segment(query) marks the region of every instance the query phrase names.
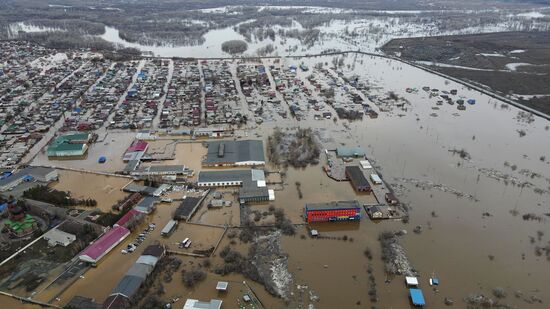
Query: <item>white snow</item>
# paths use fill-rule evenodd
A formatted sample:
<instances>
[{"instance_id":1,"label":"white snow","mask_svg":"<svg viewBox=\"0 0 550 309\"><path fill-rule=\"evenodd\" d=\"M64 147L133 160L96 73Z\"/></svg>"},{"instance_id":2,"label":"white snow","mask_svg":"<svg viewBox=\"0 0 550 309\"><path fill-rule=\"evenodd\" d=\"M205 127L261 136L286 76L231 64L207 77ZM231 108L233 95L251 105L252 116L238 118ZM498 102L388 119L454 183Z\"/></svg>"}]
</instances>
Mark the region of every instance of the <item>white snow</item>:
<instances>
[{"instance_id":1,"label":"white snow","mask_svg":"<svg viewBox=\"0 0 550 309\"><path fill-rule=\"evenodd\" d=\"M518 16L530 19L538 18L542 18L546 16L545 15L539 12L534 11L523 13L517 14L517 16Z\"/></svg>"},{"instance_id":2,"label":"white snow","mask_svg":"<svg viewBox=\"0 0 550 309\"><path fill-rule=\"evenodd\" d=\"M518 67L523 66L529 66L533 64L525 63L508 63L507 65L506 63L506 68L510 70L511 71L516 71Z\"/></svg>"},{"instance_id":3,"label":"white snow","mask_svg":"<svg viewBox=\"0 0 550 309\"><path fill-rule=\"evenodd\" d=\"M442 63L426 61L415 61L415 63L424 65L428 65L441 67L456 68L468 70L479 71L498 71L496 70L488 69L484 69L471 67L467 67L463 66L453 65Z\"/></svg>"},{"instance_id":4,"label":"white snow","mask_svg":"<svg viewBox=\"0 0 550 309\"><path fill-rule=\"evenodd\" d=\"M479 53L481 54L477 54L475 55L480 55L488 57L506 57L505 55L497 53Z\"/></svg>"}]
</instances>

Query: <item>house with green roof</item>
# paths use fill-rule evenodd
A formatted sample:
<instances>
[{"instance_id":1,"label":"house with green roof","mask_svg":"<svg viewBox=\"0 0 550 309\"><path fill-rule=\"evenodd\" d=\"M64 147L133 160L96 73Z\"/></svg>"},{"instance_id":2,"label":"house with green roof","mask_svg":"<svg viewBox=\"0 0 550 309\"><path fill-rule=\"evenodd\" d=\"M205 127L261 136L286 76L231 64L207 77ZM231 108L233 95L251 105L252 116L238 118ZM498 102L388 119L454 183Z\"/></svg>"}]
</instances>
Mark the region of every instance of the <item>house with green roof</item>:
<instances>
[{"instance_id":1,"label":"house with green roof","mask_svg":"<svg viewBox=\"0 0 550 309\"><path fill-rule=\"evenodd\" d=\"M79 157L84 156L88 149L88 143L92 135L85 133L78 133L76 134L71 134L63 135L58 137L48 146L47 151L47 156L51 158L60 157Z\"/></svg>"}]
</instances>

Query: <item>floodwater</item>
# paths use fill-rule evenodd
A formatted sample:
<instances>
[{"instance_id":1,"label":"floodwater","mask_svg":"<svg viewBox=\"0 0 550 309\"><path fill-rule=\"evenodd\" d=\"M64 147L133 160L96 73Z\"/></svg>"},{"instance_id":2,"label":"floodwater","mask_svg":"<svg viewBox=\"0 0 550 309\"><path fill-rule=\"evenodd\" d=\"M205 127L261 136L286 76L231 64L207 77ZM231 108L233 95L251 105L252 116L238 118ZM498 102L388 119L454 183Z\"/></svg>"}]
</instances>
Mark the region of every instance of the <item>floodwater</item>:
<instances>
[{"instance_id":1,"label":"floodwater","mask_svg":"<svg viewBox=\"0 0 550 309\"><path fill-rule=\"evenodd\" d=\"M492 289L498 286L506 289L510 295L519 290L526 295L536 295L546 304L549 300L550 280L546 256L536 257L534 245L547 246L550 237L543 236L532 245L528 237L536 237L538 230L547 235L550 231L546 221L524 221L520 215L528 213L542 215L550 210L549 186L550 170L548 161L540 161L541 156L549 157L550 147L545 141L550 140L549 122L540 118L529 124L517 119L519 110L513 107L501 108L501 103L479 93L399 62L365 56L348 56L343 70L345 74L352 73L368 79L373 85L372 93L393 91L411 101L408 110L397 113L381 113L378 119L351 122L344 133L334 128L331 132L332 137L352 145L359 144L367 149L367 155L382 167L381 173L389 183L398 183L408 189L398 196L411 207L409 223L389 222L373 223L367 219L362 220L359 229L339 231L337 224L328 230L329 235L347 235L355 239L353 243L333 240L304 241L297 237L284 239L285 250L290 253L290 265L301 268L296 275L302 283L308 284L321 295L317 308L351 307L358 301L366 305L366 259L362 253L367 246L374 250L373 264L381 300L378 304L386 308L403 308L409 305L405 287L399 278L385 285L376 239L380 231L405 229L410 233L402 241L412 265L418 270L427 301L435 307L443 307L443 297L451 297L462 306L461 299L471 293L480 292L490 296ZM476 104L461 112L446 104L437 111L432 110L436 102L421 90L417 93L405 93L405 87L420 88L424 86L441 89L458 89L459 95L477 100ZM287 173L288 191L292 192L294 181L301 181L305 200L333 193L339 185L326 178L322 178L291 170ZM415 186L399 179L411 179L434 182L474 196L474 200L439 190ZM490 177L482 169L493 169L532 183L532 187L521 188ZM443 282L436 296L428 287L427 280L434 271ZM503 302L523 308L543 308L545 305L530 305L509 295ZM284 197L275 203L293 211L304 205L297 200L291 204ZM466 162L448 150L455 149L466 149L472 158ZM305 60L310 67L319 62L330 62L331 57ZM307 121L301 126L326 127L326 122ZM523 168L543 175L532 178L519 173ZM419 235L412 233L412 228L422 224L424 232ZM534 193L535 186L546 191L541 194ZM517 210L520 216L511 215L510 210ZM346 196L353 199L354 191L349 191ZM527 133L522 138L517 132L522 130ZM517 165L516 171L504 165ZM429 116L435 111L439 117Z\"/></svg>"},{"instance_id":2,"label":"floodwater","mask_svg":"<svg viewBox=\"0 0 550 309\"><path fill-rule=\"evenodd\" d=\"M372 52L394 38L481 33L504 31L516 31L522 29L535 30L533 29L545 30L548 26L544 23L533 22L529 16L517 15L500 16L489 22L480 26L466 26L456 29L451 27L443 28L437 18L445 18L437 15L433 20L426 19L421 21L414 16L415 12L410 12L410 16L396 16L391 14L402 14L408 12L384 11L370 11L360 18L349 20L336 19L314 28L320 30L320 35L318 39L307 47L299 39L277 35L274 40L270 38L259 40L253 33L248 43L248 49L241 56L257 56L259 50L269 45L273 46L274 50L270 55L290 56L295 55L318 54L324 51L345 50L358 50ZM142 51L161 57L188 57L205 58L230 57L231 55L220 50L222 43L229 40L245 40L244 36L235 31L235 27L255 20L251 19L225 28L209 30L202 38L202 43L194 45L186 45L167 43L160 45L145 45L127 41L120 37L120 33L118 29L106 25L103 35L96 36L119 46L136 48ZM31 32L54 31L60 31L58 29L36 26L19 22L10 25L9 30L11 37L16 37L19 31ZM283 27L276 25L271 27L275 32L293 30L305 30L298 20L293 20L291 26ZM305 13L327 13L326 8L315 9L308 7L293 7L301 10ZM473 11L460 11L466 18ZM342 13L342 9L331 9L333 13ZM185 20L192 23L203 21ZM379 15L384 12L388 15Z\"/></svg>"},{"instance_id":3,"label":"floodwater","mask_svg":"<svg viewBox=\"0 0 550 309\"><path fill-rule=\"evenodd\" d=\"M107 132L100 135L97 142L90 144L87 152L84 158L76 159L59 160L48 158L45 148L37 154L31 163L31 165L49 166L74 169L104 172L115 172L122 171L126 165L122 159L124 153L135 137L136 132L118 132ZM98 159L102 156L106 157L106 163L98 163Z\"/></svg>"},{"instance_id":4,"label":"floodwater","mask_svg":"<svg viewBox=\"0 0 550 309\"><path fill-rule=\"evenodd\" d=\"M536 256L535 246L546 246L550 241L548 224L544 214L550 212L549 185L550 171L548 158L542 161L541 157L550 157L550 147L544 141L550 140L549 122L539 118L528 124L520 114L520 110L460 85L399 62L359 55L346 57L341 71L346 75L357 74L372 87L369 94L383 95L390 90L409 101L406 109L380 113L378 119L364 119L360 121L316 121L309 118L297 125L326 131L331 138L348 145L360 145L367 149L367 156L380 167L379 172L397 191L399 198L410 207L410 220L408 224L397 221L373 222L366 218L358 224L343 223L315 225L322 235L331 239L301 239L308 232L300 227L295 237L283 237L283 249L289 256L289 269L294 277L294 285L307 285L309 290L320 297L314 308L369 308L367 270L369 261L362 252L368 247L373 255L372 266L377 285L379 302L373 305L383 308L407 308L411 306L402 277L389 278L384 274L378 237L381 231L407 230L408 234L401 240L411 264L417 271L429 308L442 308L445 296L454 299L456 307L464 307L463 298L476 292L492 297L492 288L503 287L509 296L500 302L522 308L544 308L550 300L550 276L546 255ZM277 191L274 206L283 208L292 222L302 222L304 203L349 199L357 199L364 203L374 202L370 195L357 196L348 182L338 183L326 177L319 165L301 169L287 169L284 191ZM445 90L458 89L458 96L476 99L476 105L468 105L466 111L458 111L455 105L444 104L436 111L436 100L423 91L407 93L405 87L420 89L424 86ZM275 127L293 127L297 121L289 119L263 125L258 129L264 140ZM207 299L217 297L215 291L205 289L203 284L191 295ZM270 297L261 299L268 308L286 308L284 301ZM435 292L428 286L428 278L436 273L442 283ZM330 56L302 60L311 67L320 62L331 63ZM466 161L448 150L465 149L472 158ZM541 221L524 221L521 215L533 213L542 217ZM304 198L299 199L294 183L300 181ZM539 297L543 303L528 304L523 298ZM495 179L495 172L510 176L509 181ZM419 224L424 232L416 234L411 231ZM513 185L512 181L529 183L522 187ZM299 63L286 58L285 65ZM528 176L529 170L542 176ZM518 298L513 295L519 291L524 295ZM344 235L354 240L343 241ZM537 232L543 233L538 241ZM253 205L262 210L266 207Z\"/></svg>"},{"instance_id":5,"label":"floodwater","mask_svg":"<svg viewBox=\"0 0 550 309\"><path fill-rule=\"evenodd\" d=\"M110 212L112 206L129 194L122 191L122 188L132 180L124 177L100 175L66 170L58 170L59 174L59 182L54 182L51 186L56 189L63 191L70 191L72 197L78 199L86 199L91 198L97 201L97 208L98 208L105 212Z\"/></svg>"},{"instance_id":6,"label":"floodwater","mask_svg":"<svg viewBox=\"0 0 550 309\"><path fill-rule=\"evenodd\" d=\"M520 110L460 85L399 62L360 55L356 56L345 57L344 75L359 74L361 82L367 80L372 88L369 94L384 94L390 90L408 100L407 109L381 113L378 118L352 122L339 120L336 124L332 122L308 120L297 123L301 126L327 130L331 138L348 145L360 145L367 149L367 156L379 166L381 174L397 190L399 198L411 207L409 224L398 221L373 222L365 218L358 224L343 223L315 225L321 234L333 239L301 239L308 231L299 228L296 237L283 237L283 250L289 254L289 269L294 277L294 284L306 285L320 297L315 308L355 307L362 308L369 306L367 272L369 261L362 252L369 246L373 254L372 263L380 300L375 306L385 308L407 308L411 306L402 277L387 278L383 271L378 235L382 231L408 230L401 242L413 267L418 271L420 283L430 308L442 308L445 296L453 299L458 307L464 307L463 298L476 292L492 297L492 288L503 287L509 296L500 302L522 308L543 308L550 300L550 276L546 255L536 256L535 246L546 246L550 241L548 224L544 214L550 212L549 185L549 160L541 161L541 156L550 157L550 146L542 142L550 139L549 122L538 117L529 124L520 116ZM284 192L276 192L275 206L284 208L287 215L295 222L301 222L304 203L334 200L357 199L364 203L372 202L372 196L357 196L348 182L337 183L325 176L320 165L297 170L287 169ZM423 91L407 93L405 87L421 89L424 85L443 90L458 89L458 96L477 99L463 112L446 103L435 111L436 100ZM276 127L293 127L297 122L289 119L263 125L259 129L263 139ZM270 308L285 308L284 301L270 297L261 300ZM428 279L435 273L442 283L436 292L429 287ZM331 63L330 56L303 60L311 67L320 62ZM467 161L452 153L451 149L465 149L472 158ZM533 213L542 217L542 221L524 221L522 214ZM510 176L509 181L494 179L494 171ZM528 304L523 298L539 297L544 303ZM300 182L304 197L300 200L294 184ZM513 184L511 180L531 183L521 187ZM411 231L418 225L423 227L421 235ZM207 299L217 295L211 292L199 295ZM538 172L541 176L526 176L529 171ZM286 58L285 65L299 63ZM536 239L538 230L542 233L541 240ZM519 291L524 295L518 298L513 295ZM354 241L340 240L344 235ZM520 137L519 131L525 131L525 135ZM543 190L540 194L535 192L536 188Z\"/></svg>"},{"instance_id":7,"label":"floodwater","mask_svg":"<svg viewBox=\"0 0 550 309\"><path fill-rule=\"evenodd\" d=\"M383 96L390 90L407 100L406 109L396 108L388 112L381 112L377 119L365 118L361 121L316 121L310 118L300 122L290 119L264 124L256 131L265 140L275 127L292 127L296 125L322 130L336 141L354 146L361 145L386 181L394 186L399 198L410 207L410 220L408 224L397 221L373 222L366 218L355 224L339 223L314 225L326 239L301 238L308 232L300 226L295 237L283 237L282 248L289 256L289 270L294 276L293 286L304 285L320 297L314 308L365 308L371 305L368 299L367 267L371 262L377 285L380 308L409 308L410 304L402 277L385 278L377 236L383 231L407 230L401 242L413 267L418 271L420 283L430 308L442 308L444 297L451 297L459 309L465 307L462 299L472 293L481 293L491 296L492 288L503 287L509 295L500 302L523 308L545 308L550 301L550 263L544 253L538 257L534 246L545 247L550 241L550 231L545 213L550 213L550 137L549 122L540 118L528 123L518 109L440 77L396 61L361 55L347 55L341 70L345 76L357 74L361 82L367 82L370 87L369 95ZM334 182L323 174L321 164L303 169L287 169L284 191L277 191L275 205L283 210L294 223L304 222L301 216L305 202L356 199L363 203L371 203L374 197L367 195L357 196L348 182ZM62 295L62 303L77 294L103 300L140 253L122 256L116 248L94 269L85 274L86 279L79 280ZM193 289L184 288L177 273L170 284L165 284L166 294L161 297L166 300L175 295L202 299L223 298L229 308L242 293L237 289L221 297L212 284L221 277L209 273L206 281ZM460 111L453 105L436 106L436 100L420 89L424 86L445 90L458 89L458 96L476 99L476 105L467 105L466 111ZM205 148L196 144L178 144L176 158L179 163L198 167ZM270 297L258 284L250 283L267 308L287 308L283 300ZM158 223L156 234L168 220L176 205L161 206L148 220ZM318 63L332 63L332 57L301 59L311 68ZM441 282L437 292L428 287L428 278L435 273ZM195 267L201 260L184 257L185 269ZM464 149L471 158L464 160L449 150ZM243 282L243 276L234 274L223 278L235 282ZM543 303L528 304L522 298L539 297ZM206 231L204 245L215 239L214 232ZM543 219L527 221L521 217L525 214L533 214ZM362 252L368 247L373 252L373 260L369 261ZM295 184L296 180L301 183L303 199L299 199ZM419 224L424 231L418 235L411 231ZM284 59L284 65L299 64L293 59ZM418 88L417 92L406 93L405 87ZM183 237L186 226L179 226L178 233ZM221 263L219 257L213 257L213 265ZM525 296L518 298L513 295L519 290ZM223 224L215 214L215 224ZM223 238L221 248L230 242ZM508 181L496 179L508 175ZM151 235L148 242L160 236ZM300 71L299 76L304 77L308 74ZM524 181L524 186L513 185Z\"/></svg>"}]
</instances>

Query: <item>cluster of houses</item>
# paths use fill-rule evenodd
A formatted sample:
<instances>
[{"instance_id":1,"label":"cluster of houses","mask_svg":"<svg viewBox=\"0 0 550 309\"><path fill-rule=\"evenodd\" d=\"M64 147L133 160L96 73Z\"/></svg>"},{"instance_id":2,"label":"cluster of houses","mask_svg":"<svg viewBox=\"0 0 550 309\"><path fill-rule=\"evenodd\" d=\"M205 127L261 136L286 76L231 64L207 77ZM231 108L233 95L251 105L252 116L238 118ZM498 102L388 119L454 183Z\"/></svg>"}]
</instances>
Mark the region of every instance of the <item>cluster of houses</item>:
<instances>
[{"instance_id":1,"label":"cluster of houses","mask_svg":"<svg viewBox=\"0 0 550 309\"><path fill-rule=\"evenodd\" d=\"M127 92L126 98L124 100L116 111L111 124L109 124L109 128L132 129L151 128L160 104L164 103L164 87L168 84L169 66L169 60L156 60L150 60L146 61L144 66L137 75L137 80Z\"/></svg>"},{"instance_id":2,"label":"cluster of houses","mask_svg":"<svg viewBox=\"0 0 550 309\"><path fill-rule=\"evenodd\" d=\"M181 126L196 126L201 124L202 117L201 96L201 81L200 70L197 62L192 62L181 60L174 60L174 72L168 88L167 96L162 108L159 126L161 128L177 128Z\"/></svg>"},{"instance_id":3,"label":"cluster of houses","mask_svg":"<svg viewBox=\"0 0 550 309\"><path fill-rule=\"evenodd\" d=\"M271 90L271 84L267 72L267 68L262 64L245 63L243 62L238 64L237 69L237 75L242 92L246 98L246 100L249 110L254 113L255 119L257 123L263 122L268 115L263 111L268 107L269 103L274 104L279 104L275 97L275 92Z\"/></svg>"},{"instance_id":4,"label":"cluster of houses","mask_svg":"<svg viewBox=\"0 0 550 309\"><path fill-rule=\"evenodd\" d=\"M208 125L229 123L234 124L240 123L244 118L240 109L240 99L237 93L236 85L229 66L228 62L222 61L205 61L201 62L204 80L206 122Z\"/></svg>"},{"instance_id":5,"label":"cluster of houses","mask_svg":"<svg viewBox=\"0 0 550 309\"><path fill-rule=\"evenodd\" d=\"M18 163L52 126L61 119L64 114L76 108L81 96L106 69L108 63L104 61L91 61L79 53L59 53L30 43L5 41L0 44L0 166L12 166Z\"/></svg>"},{"instance_id":6,"label":"cluster of houses","mask_svg":"<svg viewBox=\"0 0 550 309\"><path fill-rule=\"evenodd\" d=\"M364 100L347 81L340 73L332 73L328 69L320 68L308 76L308 80L325 100L326 104L330 105L338 114L339 118L354 118L363 117L366 108L363 106ZM313 108L317 110L314 104Z\"/></svg>"},{"instance_id":7,"label":"cluster of houses","mask_svg":"<svg viewBox=\"0 0 550 309\"><path fill-rule=\"evenodd\" d=\"M137 71L137 62L118 62L110 64L106 63L109 67L103 76L99 77L97 81L82 97L80 102L77 107L72 110L70 117L66 117L61 131L84 131L95 130L103 126L105 122L114 111L122 96L124 97L127 89L131 83L133 78Z\"/></svg>"}]
</instances>

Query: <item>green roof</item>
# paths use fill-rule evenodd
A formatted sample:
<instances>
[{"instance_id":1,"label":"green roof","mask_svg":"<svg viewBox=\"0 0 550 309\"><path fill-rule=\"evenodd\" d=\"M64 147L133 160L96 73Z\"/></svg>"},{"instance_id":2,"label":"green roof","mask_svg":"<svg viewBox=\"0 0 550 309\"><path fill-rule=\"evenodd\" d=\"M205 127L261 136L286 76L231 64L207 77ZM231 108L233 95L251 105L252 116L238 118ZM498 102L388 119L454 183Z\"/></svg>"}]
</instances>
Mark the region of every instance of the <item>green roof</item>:
<instances>
[{"instance_id":1,"label":"green roof","mask_svg":"<svg viewBox=\"0 0 550 309\"><path fill-rule=\"evenodd\" d=\"M76 134L70 134L61 136L57 138L48 146L47 151L47 156L55 156L60 155L64 152L79 152L79 155L84 154L86 148L86 144L78 143L70 143L76 141L87 141L89 138L89 134L85 133L78 133Z\"/></svg>"},{"instance_id":2,"label":"green roof","mask_svg":"<svg viewBox=\"0 0 550 309\"><path fill-rule=\"evenodd\" d=\"M74 134L70 134L61 136L57 138L54 142L55 143L60 142L79 141L87 141L89 138L89 134L87 133L78 133Z\"/></svg>"},{"instance_id":3,"label":"green roof","mask_svg":"<svg viewBox=\"0 0 550 309\"><path fill-rule=\"evenodd\" d=\"M23 220L19 222L20 221L15 221L9 220L9 219L5 221L5 225L11 228L12 230L17 232L22 230L26 230L33 227L36 223L36 221L31 215L27 214L25 214L25 216Z\"/></svg>"}]
</instances>

